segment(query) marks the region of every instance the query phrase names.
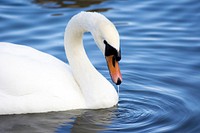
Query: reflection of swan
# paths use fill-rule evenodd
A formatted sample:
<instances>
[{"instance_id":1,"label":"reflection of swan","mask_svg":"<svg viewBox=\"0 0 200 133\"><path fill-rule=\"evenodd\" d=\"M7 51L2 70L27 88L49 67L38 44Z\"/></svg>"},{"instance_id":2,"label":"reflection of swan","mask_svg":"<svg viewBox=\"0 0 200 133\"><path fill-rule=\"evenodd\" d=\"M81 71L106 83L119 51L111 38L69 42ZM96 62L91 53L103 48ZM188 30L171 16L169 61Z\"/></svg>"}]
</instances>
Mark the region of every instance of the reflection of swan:
<instances>
[{"instance_id":1,"label":"reflection of swan","mask_svg":"<svg viewBox=\"0 0 200 133\"><path fill-rule=\"evenodd\" d=\"M89 31L91 32L98 46L105 56L112 79L115 84L120 84L122 80L118 64L120 58L120 52L119 35L114 25L107 19L104 16L97 13L81 12L70 20L66 28L64 40L65 40L65 47L66 53L70 66L69 66L52 56L41 52L26 46L24 46L8 43L0 43L0 114L7 114L30 113L67 110L72 109L88 108L91 109L111 107L117 104L118 98L115 88L111 84L111 83L96 70L87 57L82 42L82 37L84 32Z\"/></svg>"},{"instance_id":2,"label":"reflection of swan","mask_svg":"<svg viewBox=\"0 0 200 133\"><path fill-rule=\"evenodd\" d=\"M8 115L4 116L0 115L0 132L3 133L11 132L18 133L22 132L22 131L26 133L33 132L33 133L40 132L45 132L49 133L53 132L60 133L93 133L97 132L106 131L110 129L110 127L112 130L112 125L113 119L117 118L115 113L117 112L116 107L113 107L108 109L88 110L72 110L60 112L41 113L37 114L25 115Z\"/></svg>"},{"instance_id":3,"label":"reflection of swan","mask_svg":"<svg viewBox=\"0 0 200 133\"><path fill-rule=\"evenodd\" d=\"M60 123L56 130L58 132L69 132L70 130L70 133L96 133L108 130L109 128L110 130L109 126L112 122L113 118L115 118L115 114L117 111L115 107L113 107L108 109L90 110L82 110L82 112L76 113L76 115L72 117L71 116L70 123L68 119L66 119L61 125ZM76 116L78 117L75 117ZM75 121L72 121L73 120Z\"/></svg>"}]
</instances>

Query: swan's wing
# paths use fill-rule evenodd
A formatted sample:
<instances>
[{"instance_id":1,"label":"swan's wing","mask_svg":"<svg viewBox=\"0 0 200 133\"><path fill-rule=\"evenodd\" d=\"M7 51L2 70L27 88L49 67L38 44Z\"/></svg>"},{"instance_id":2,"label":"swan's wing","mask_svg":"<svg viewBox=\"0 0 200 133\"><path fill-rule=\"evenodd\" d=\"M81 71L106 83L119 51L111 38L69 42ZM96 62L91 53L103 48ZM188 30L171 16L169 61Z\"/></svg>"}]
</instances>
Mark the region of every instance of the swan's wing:
<instances>
[{"instance_id":1,"label":"swan's wing","mask_svg":"<svg viewBox=\"0 0 200 133\"><path fill-rule=\"evenodd\" d=\"M20 112L31 112L30 110L36 110L33 112L41 112L45 110L54 111L63 109L67 109L76 108L73 106L81 106L80 103L83 104L83 97L79 87L73 77L73 75L69 66L63 62L52 56L29 47L25 46L6 43L0 43L0 109L2 113L3 109L7 110L16 111L21 108L23 111ZM74 104L73 101L78 101ZM25 109L30 108L29 110Z\"/></svg>"}]
</instances>

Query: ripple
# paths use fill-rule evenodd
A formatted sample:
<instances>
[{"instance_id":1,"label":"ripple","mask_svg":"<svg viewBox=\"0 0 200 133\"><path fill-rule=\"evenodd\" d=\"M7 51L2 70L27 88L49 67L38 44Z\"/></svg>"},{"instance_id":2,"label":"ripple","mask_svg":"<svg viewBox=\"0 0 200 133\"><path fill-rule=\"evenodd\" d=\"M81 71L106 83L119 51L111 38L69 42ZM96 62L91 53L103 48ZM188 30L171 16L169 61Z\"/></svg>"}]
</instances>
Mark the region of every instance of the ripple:
<instances>
[{"instance_id":1,"label":"ripple","mask_svg":"<svg viewBox=\"0 0 200 133\"><path fill-rule=\"evenodd\" d=\"M120 105L116 111L114 111L114 116L115 114L116 119L115 123L119 123L119 125L115 125L109 129L112 129L110 130L130 131L136 131L145 132L149 131L154 132L168 132L178 128L188 121L191 117L190 115L190 111L186 106L183 100L173 96L151 91L133 91L134 95L133 97L126 98L122 98L119 105ZM131 126L126 126L129 125Z\"/></svg>"}]
</instances>

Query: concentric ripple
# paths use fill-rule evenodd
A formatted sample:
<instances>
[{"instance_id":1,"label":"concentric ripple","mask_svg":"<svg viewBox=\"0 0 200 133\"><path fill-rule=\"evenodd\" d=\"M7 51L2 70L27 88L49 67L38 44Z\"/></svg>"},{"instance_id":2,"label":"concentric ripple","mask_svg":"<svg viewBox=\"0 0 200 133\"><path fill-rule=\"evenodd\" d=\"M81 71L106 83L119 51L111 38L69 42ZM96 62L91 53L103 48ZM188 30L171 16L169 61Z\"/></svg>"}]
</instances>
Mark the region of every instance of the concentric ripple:
<instances>
[{"instance_id":1,"label":"concentric ripple","mask_svg":"<svg viewBox=\"0 0 200 133\"><path fill-rule=\"evenodd\" d=\"M116 120L120 123L120 127L116 126L112 127L112 128L117 129L121 129L121 131L128 131L153 132L167 132L174 131L174 129L177 129L189 120L191 116L190 115L190 111L185 105L184 101L173 96L155 92L147 91L133 91L134 94L132 98L121 99L119 108L115 112L115 114L117 118ZM121 127L126 127L128 128L123 128ZM126 125L130 124L130 126Z\"/></svg>"}]
</instances>

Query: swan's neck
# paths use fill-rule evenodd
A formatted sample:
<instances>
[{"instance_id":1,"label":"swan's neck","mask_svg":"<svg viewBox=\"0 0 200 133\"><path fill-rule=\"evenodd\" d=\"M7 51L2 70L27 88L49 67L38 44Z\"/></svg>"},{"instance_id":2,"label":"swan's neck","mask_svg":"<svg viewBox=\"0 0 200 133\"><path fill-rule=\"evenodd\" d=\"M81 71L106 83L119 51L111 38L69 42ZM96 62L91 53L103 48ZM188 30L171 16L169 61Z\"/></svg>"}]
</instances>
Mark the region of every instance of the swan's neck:
<instances>
[{"instance_id":1,"label":"swan's neck","mask_svg":"<svg viewBox=\"0 0 200 133\"><path fill-rule=\"evenodd\" d=\"M84 32L88 31L93 32L93 27L95 27L95 25L91 23L90 19L95 19L87 17L86 19L81 16L74 16L69 22L66 28L65 35L65 48L67 57L73 73L74 77L76 81L80 87L82 93L86 101L86 106L92 108L98 108L100 105L103 109L103 107L107 107L115 105L118 101L118 97L116 92L114 88L109 81L105 80L107 79L101 75L94 67L89 60L87 56L83 45L83 41L82 39Z\"/></svg>"}]
</instances>

